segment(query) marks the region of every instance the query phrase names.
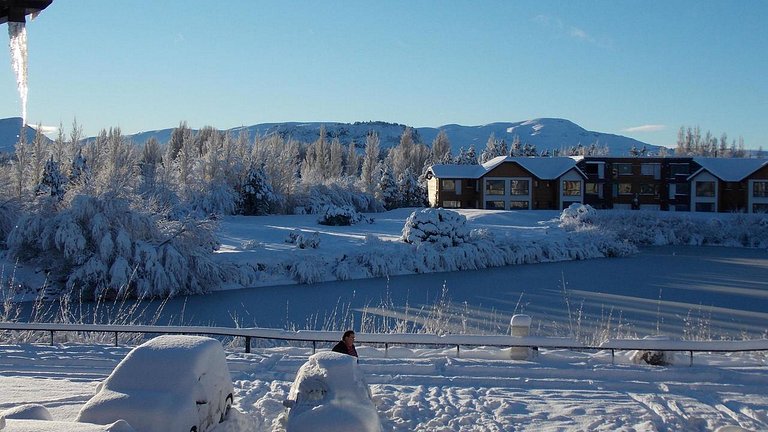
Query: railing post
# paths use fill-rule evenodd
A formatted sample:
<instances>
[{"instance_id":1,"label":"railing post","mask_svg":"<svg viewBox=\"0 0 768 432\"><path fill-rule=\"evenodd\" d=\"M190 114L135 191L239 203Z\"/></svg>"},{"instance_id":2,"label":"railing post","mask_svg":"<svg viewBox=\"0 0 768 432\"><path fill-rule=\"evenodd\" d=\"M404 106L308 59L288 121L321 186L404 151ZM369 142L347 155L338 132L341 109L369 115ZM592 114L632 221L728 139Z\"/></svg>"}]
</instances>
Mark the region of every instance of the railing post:
<instances>
[{"instance_id":1,"label":"railing post","mask_svg":"<svg viewBox=\"0 0 768 432\"><path fill-rule=\"evenodd\" d=\"M54 332L52 329L50 332L50 345L53 346L54 344Z\"/></svg>"},{"instance_id":2,"label":"railing post","mask_svg":"<svg viewBox=\"0 0 768 432\"><path fill-rule=\"evenodd\" d=\"M613 349L611 349L611 363L612 365L615 364L615 350Z\"/></svg>"},{"instance_id":3,"label":"railing post","mask_svg":"<svg viewBox=\"0 0 768 432\"><path fill-rule=\"evenodd\" d=\"M389 344L387 343L385 343L385 358L388 358L388 348Z\"/></svg>"},{"instance_id":4,"label":"railing post","mask_svg":"<svg viewBox=\"0 0 768 432\"><path fill-rule=\"evenodd\" d=\"M316 352L316 341L312 341L313 349L312 353L315 354Z\"/></svg>"},{"instance_id":5,"label":"railing post","mask_svg":"<svg viewBox=\"0 0 768 432\"><path fill-rule=\"evenodd\" d=\"M245 336L245 353L251 353L251 336Z\"/></svg>"},{"instance_id":6,"label":"railing post","mask_svg":"<svg viewBox=\"0 0 768 432\"><path fill-rule=\"evenodd\" d=\"M458 345L456 346L457 354L457 358L460 358L460 346Z\"/></svg>"},{"instance_id":7,"label":"railing post","mask_svg":"<svg viewBox=\"0 0 768 432\"><path fill-rule=\"evenodd\" d=\"M693 350L691 350L690 353L690 360L689 367L692 367L693 363Z\"/></svg>"},{"instance_id":8,"label":"railing post","mask_svg":"<svg viewBox=\"0 0 768 432\"><path fill-rule=\"evenodd\" d=\"M118 347L118 331L115 331L114 336L114 346L117 347Z\"/></svg>"}]
</instances>

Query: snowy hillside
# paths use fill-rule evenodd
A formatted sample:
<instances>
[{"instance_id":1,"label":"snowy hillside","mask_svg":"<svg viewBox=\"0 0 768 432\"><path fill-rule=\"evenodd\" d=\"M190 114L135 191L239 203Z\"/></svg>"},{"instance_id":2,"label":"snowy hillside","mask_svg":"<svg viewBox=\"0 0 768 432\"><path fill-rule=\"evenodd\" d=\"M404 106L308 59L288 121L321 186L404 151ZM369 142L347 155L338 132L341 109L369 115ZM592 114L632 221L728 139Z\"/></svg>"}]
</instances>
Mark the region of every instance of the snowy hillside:
<instances>
[{"instance_id":1,"label":"snowy hillside","mask_svg":"<svg viewBox=\"0 0 768 432\"><path fill-rule=\"evenodd\" d=\"M9 153L14 152L15 145L19 140L19 133L21 129L22 121L21 117L14 117L12 118L0 119L0 153ZM26 134L27 142L33 141L36 133L35 129L27 125L24 129Z\"/></svg>"},{"instance_id":2,"label":"snowy hillside","mask_svg":"<svg viewBox=\"0 0 768 432\"><path fill-rule=\"evenodd\" d=\"M429 127L415 128L417 139L429 146L441 129L446 131L455 155L462 147L466 149L473 144L478 152L484 148L491 133L498 139L504 139L508 145L512 143L515 137L519 137L522 144L528 143L535 146L539 152L546 150L552 151L581 145L588 146L594 143L608 146L612 155L619 156L627 155L633 146L639 149L645 146L651 152L659 147L627 137L599 132L589 131L568 120L552 118L542 118L528 121L492 123L480 126L446 125L435 128ZM378 132L383 149L398 144L405 125L393 123L378 122L335 123L329 122L289 122L285 123L267 123L230 129L232 133L237 134L243 129L247 129L251 137L275 133L304 142L311 142L317 139L321 125L324 125L330 138L337 137L344 144L354 141L358 147L364 146L366 135L371 131ZM172 128L138 133L130 136L136 143L143 143L152 136L162 143L169 141Z\"/></svg>"}]
</instances>

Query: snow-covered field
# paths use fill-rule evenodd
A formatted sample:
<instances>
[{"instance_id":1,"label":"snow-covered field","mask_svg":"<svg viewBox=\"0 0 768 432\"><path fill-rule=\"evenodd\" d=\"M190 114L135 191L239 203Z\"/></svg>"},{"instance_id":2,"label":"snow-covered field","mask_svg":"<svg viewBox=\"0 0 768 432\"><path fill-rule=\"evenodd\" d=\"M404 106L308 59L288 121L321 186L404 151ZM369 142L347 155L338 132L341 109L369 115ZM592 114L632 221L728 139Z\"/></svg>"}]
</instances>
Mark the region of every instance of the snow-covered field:
<instances>
[{"instance_id":1,"label":"snow-covered field","mask_svg":"<svg viewBox=\"0 0 768 432\"><path fill-rule=\"evenodd\" d=\"M443 352L403 350L399 358L384 358L378 349L360 347L361 367L371 388L384 431L531 431L546 430L599 431L710 431L732 425L756 432L768 429L768 378L765 354L740 355L705 354L697 355L693 366L688 366L688 357L681 354L680 363L664 367L634 364L629 360L630 353L618 354L613 365L609 352L589 353L543 350L534 361L503 360L505 352L483 349L464 353L468 358L456 358ZM57 420L73 420L82 405L94 394L97 383L105 378L129 349L124 347L67 345L54 347L39 345L0 345L0 410L31 402L44 404ZM235 387L235 409L229 420L215 428L217 432L281 430L279 418L285 410L282 404L299 367L305 362L310 352L300 348L274 349L248 354L231 352L228 361Z\"/></svg>"},{"instance_id":2,"label":"snow-covered field","mask_svg":"<svg viewBox=\"0 0 768 432\"><path fill-rule=\"evenodd\" d=\"M697 352L691 367L687 353L679 354L670 366L651 366L632 362L632 352L618 352L613 363L610 352L543 350L531 361L509 360L509 351L486 348L462 349L462 358L456 358L454 348L441 351L390 347L386 358L382 348L362 346L360 365L367 378L384 430L405 431L501 431L524 430L685 431L736 430L768 430L768 354L764 352L730 354ZM750 337L765 337L768 288L759 275L768 267L764 246L745 256L725 250L715 256L685 258L690 268L668 278L650 277L652 257L612 259L611 273L594 276L616 280L616 295L577 288L589 278L569 276L575 318L578 296L594 303L620 301L626 312L643 310L636 328L653 329L661 316L669 325L699 303L708 311L698 325L709 326L695 336L731 320L734 328L748 328ZM316 216L274 216L259 218L225 218L221 224L222 246L218 258L276 269L301 261L339 263L339 257L374 253L383 242L397 238L411 209L375 215L375 223L330 228L316 224ZM0 346L0 411L26 403L42 403L59 420L71 420L130 348L71 344L56 346L23 344ZM235 387L235 412L216 431L278 430L290 384L312 350L295 347L258 348L250 355L231 349L228 360ZM564 244L570 231L558 225L559 212L503 212L463 211L471 228L482 228L518 244ZM525 311L540 320L564 314L563 297L552 284L552 264L526 266L527 271L501 274L500 278L524 278L527 285L523 301L531 301ZM339 302L338 292L352 282L361 292L368 282L362 280L321 284L334 295L303 295L316 286L268 286L297 283L290 272L271 271L261 276L255 285L265 288L264 303L276 298L266 290L297 289L290 301L306 309ZM199 298L208 300L211 314L219 315L235 307L237 290ZM296 229L318 233L319 247L302 249L284 240ZM673 229L654 230L640 227L626 235L650 237L650 244L664 244ZM488 305L489 287L477 287L477 297L467 295L465 308L482 312ZM703 222L714 232L728 232L731 215L719 215L720 223ZM724 309L712 304L730 296L741 299ZM516 292L502 300L512 310L521 297ZM706 234L696 234L683 244L708 243ZM446 274L434 275L453 284L462 279ZM547 288L536 294L535 281L546 280ZM265 304L267 308L283 310L286 304ZM335 280L329 273L319 273L319 280ZM675 290L686 294L680 299L673 299ZM582 261L594 273L593 261ZM248 290L256 298L259 288ZM363 272L351 276L364 278ZM393 274L414 273L403 270Z\"/></svg>"}]
</instances>

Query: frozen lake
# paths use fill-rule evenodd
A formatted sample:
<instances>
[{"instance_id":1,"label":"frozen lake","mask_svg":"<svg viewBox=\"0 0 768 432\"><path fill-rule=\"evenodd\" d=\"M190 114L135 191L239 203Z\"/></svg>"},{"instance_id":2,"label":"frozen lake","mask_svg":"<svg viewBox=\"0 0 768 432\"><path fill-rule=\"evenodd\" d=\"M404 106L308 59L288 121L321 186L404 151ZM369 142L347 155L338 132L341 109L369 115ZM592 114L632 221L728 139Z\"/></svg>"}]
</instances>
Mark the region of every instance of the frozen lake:
<instances>
[{"instance_id":1,"label":"frozen lake","mask_svg":"<svg viewBox=\"0 0 768 432\"><path fill-rule=\"evenodd\" d=\"M437 327L469 332L504 333L508 331L509 318L516 313L526 313L533 317L532 333L543 336L594 335L637 337L659 333L688 338L766 338L768 318L768 252L764 250L714 247L665 247L644 248L633 257L511 266L473 271L399 276L387 278L320 283L311 285L288 285L215 292L208 295L174 298L164 304L157 323L334 330L351 327L371 331L394 325L393 316L412 322L431 322ZM143 302L144 316L153 316L160 302Z\"/></svg>"}]
</instances>

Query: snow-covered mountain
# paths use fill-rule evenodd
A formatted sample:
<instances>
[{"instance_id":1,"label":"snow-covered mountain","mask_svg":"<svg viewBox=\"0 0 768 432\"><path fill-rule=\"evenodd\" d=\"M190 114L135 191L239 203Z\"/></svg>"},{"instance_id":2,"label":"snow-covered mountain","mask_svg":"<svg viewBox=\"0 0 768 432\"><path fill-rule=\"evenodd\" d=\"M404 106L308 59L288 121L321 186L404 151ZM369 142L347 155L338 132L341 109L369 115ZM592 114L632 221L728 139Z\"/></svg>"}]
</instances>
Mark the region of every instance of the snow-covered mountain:
<instances>
[{"instance_id":1,"label":"snow-covered mountain","mask_svg":"<svg viewBox=\"0 0 768 432\"><path fill-rule=\"evenodd\" d=\"M20 132L22 128L22 117L13 117L11 118L0 119L0 153L10 153L14 152L15 146L19 140ZM24 125L24 132L26 135L27 142L32 142L36 134L36 130L28 125Z\"/></svg>"},{"instance_id":2,"label":"snow-covered mountain","mask_svg":"<svg viewBox=\"0 0 768 432\"><path fill-rule=\"evenodd\" d=\"M479 155L492 133L498 139L504 139L509 146L517 135L522 144L529 143L535 146L539 152L546 150L552 151L580 145L588 146L593 143L608 146L611 155L620 156L627 155L633 146L639 149L645 146L650 151L654 151L660 147L623 136L587 130L569 120L554 118L542 118L517 122L500 122L477 126L467 126L451 124L434 128L430 127L414 128L417 140L429 146L440 130L445 130L451 143L455 155L462 147L466 149L473 145ZM364 147L366 135L373 130L379 134L382 149L392 147L398 144L406 125L376 121L349 123L321 122L302 122L264 123L230 129L233 134L237 134L243 129L247 129L251 137L258 135L264 136L275 133L304 142L313 142L319 135L320 126L325 126L329 138L338 137L344 145L354 141L359 148ZM21 118L0 119L0 151L13 151L21 124ZM142 144L152 136L162 143L168 143L173 128L169 128L128 135L135 143ZM27 126L25 130L31 140L34 136L34 129Z\"/></svg>"},{"instance_id":3,"label":"snow-covered mountain","mask_svg":"<svg viewBox=\"0 0 768 432\"><path fill-rule=\"evenodd\" d=\"M455 155L463 146L466 150L473 144L478 153L482 151L490 135L506 141L509 146L517 135L522 144L529 143L535 146L538 151L563 149L581 144L585 146L595 143L609 147L611 155L620 156L627 155L633 146L639 149L645 146L649 151L654 151L660 147L619 135L590 131L566 119L550 118L542 118L517 122L501 122L478 126L467 126L451 124L434 128L430 127L414 128L418 141L430 145L440 130L445 130L451 143ZM266 123L230 129L235 134L246 128L251 136L276 133L305 142L311 142L317 139L321 125L324 125L329 137L338 137L344 145L354 141L358 147L363 147L366 135L371 131L377 132L380 138L382 149L397 145L406 126L402 124L373 121L371 122L339 123L327 122L304 122ZM169 140L172 129L166 129L139 133L131 136L135 142L142 143L152 136L163 144Z\"/></svg>"}]
</instances>

